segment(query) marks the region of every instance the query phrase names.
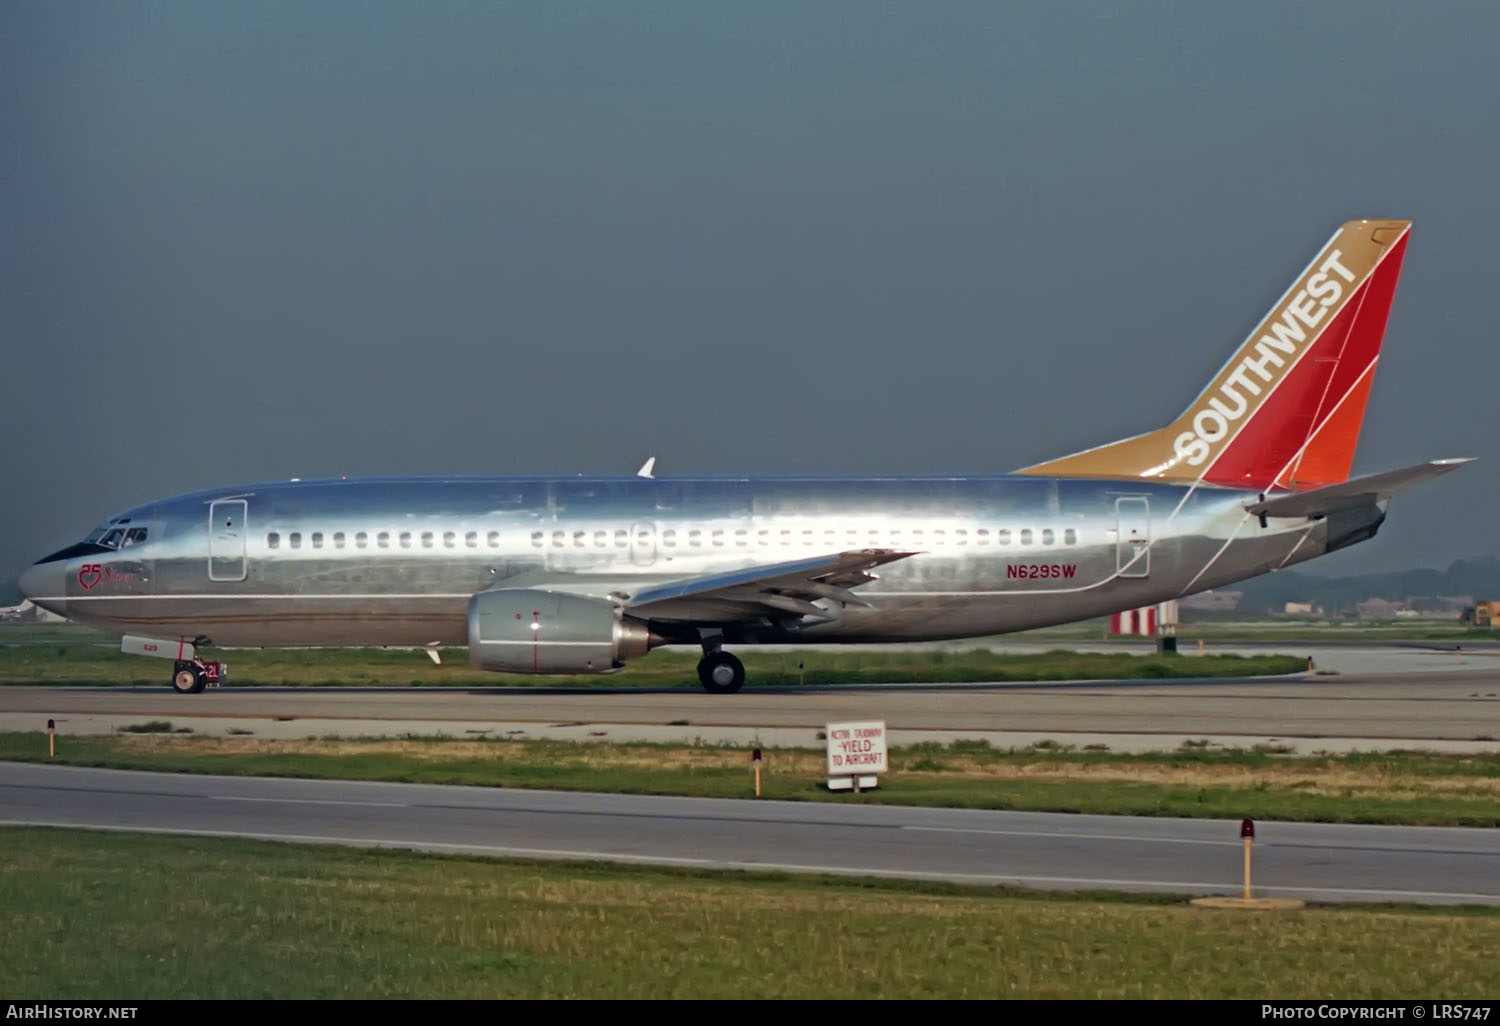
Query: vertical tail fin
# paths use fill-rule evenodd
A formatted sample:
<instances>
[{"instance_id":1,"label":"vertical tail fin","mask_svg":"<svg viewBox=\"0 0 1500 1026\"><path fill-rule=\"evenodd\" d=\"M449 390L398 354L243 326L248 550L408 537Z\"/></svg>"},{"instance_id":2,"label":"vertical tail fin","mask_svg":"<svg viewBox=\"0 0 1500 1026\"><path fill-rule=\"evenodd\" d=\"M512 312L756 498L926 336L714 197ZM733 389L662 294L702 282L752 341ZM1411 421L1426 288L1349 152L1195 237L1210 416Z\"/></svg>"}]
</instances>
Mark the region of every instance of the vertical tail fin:
<instances>
[{"instance_id":1,"label":"vertical tail fin","mask_svg":"<svg viewBox=\"0 0 1500 1026\"><path fill-rule=\"evenodd\" d=\"M1205 389L1174 422L1159 430L1026 468L1019 473L1064 476L1130 478L1203 483L1260 490L1278 486L1298 490L1347 480L1404 254L1410 222L1401 220L1363 220L1344 223Z\"/></svg>"}]
</instances>

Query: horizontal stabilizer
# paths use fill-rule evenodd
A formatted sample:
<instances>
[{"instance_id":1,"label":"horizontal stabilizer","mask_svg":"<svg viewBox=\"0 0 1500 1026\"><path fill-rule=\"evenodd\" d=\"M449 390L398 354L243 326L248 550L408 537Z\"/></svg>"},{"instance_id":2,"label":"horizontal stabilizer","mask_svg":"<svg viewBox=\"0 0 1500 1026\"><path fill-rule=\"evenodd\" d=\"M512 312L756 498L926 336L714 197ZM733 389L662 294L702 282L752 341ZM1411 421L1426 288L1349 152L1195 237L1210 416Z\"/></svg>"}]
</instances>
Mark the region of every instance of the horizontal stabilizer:
<instances>
[{"instance_id":1,"label":"horizontal stabilizer","mask_svg":"<svg viewBox=\"0 0 1500 1026\"><path fill-rule=\"evenodd\" d=\"M1247 505L1247 512L1257 516L1282 517L1299 517L1325 515L1338 510L1368 505L1387 499L1398 492L1472 462L1472 458L1455 458L1432 461L1404 468L1361 477L1308 491L1276 495Z\"/></svg>"}]
</instances>

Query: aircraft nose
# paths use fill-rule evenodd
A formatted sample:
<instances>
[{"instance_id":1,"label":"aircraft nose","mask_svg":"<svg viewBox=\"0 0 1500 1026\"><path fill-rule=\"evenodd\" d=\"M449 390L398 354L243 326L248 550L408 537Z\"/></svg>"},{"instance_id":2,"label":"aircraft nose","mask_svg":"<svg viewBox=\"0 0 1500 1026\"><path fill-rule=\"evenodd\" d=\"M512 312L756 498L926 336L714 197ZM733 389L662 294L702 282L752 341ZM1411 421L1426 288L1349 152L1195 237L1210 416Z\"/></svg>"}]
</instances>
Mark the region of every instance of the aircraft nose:
<instances>
[{"instance_id":1,"label":"aircraft nose","mask_svg":"<svg viewBox=\"0 0 1500 1026\"><path fill-rule=\"evenodd\" d=\"M16 585L26 598L33 601L39 596L58 595L61 590L57 564L36 564L26 569L20 576Z\"/></svg>"}]
</instances>

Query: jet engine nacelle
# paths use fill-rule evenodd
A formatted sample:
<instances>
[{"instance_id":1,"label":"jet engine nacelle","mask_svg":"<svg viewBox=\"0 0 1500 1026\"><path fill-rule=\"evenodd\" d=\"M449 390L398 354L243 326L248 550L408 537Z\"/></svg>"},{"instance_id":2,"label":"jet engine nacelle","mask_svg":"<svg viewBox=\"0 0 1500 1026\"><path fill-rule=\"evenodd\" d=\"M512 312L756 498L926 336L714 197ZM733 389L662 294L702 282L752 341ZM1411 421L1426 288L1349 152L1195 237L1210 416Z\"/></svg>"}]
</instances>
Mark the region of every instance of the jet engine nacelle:
<instances>
[{"instance_id":1,"label":"jet engine nacelle","mask_svg":"<svg viewBox=\"0 0 1500 1026\"><path fill-rule=\"evenodd\" d=\"M640 657L661 640L650 633L644 623L619 616L611 603L600 599L531 589L499 589L475 594L468 605L469 660L472 667L485 670L521 673L605 673L621 668L628 659Z\"/></svg>"}]
</instances>

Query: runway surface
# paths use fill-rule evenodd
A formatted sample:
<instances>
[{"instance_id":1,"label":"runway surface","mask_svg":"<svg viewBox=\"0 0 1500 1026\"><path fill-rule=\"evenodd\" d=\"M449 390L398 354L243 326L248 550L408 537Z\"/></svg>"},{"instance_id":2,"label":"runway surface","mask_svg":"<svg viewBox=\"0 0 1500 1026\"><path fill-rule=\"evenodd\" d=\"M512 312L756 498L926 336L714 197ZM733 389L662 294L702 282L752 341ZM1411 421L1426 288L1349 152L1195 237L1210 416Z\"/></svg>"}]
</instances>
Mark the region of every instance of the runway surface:
<instances>
[{"instance_id":1,"label":"runway surface","mask_svg":"<svg viewBox=\"0 0 1500 1026\"><path fill-rule=\"evenodd\" d=\"M260 838L502 856L883 876L1042 888L1162 891L1198 895L1239 893L1243 852L1235 822L909 808L873 805L740 801L357 782L196 776L0 763L0 823ZM1255 848L1256 894L1314 900L1500 904L1500 830L1261 823Z\"/></svg>"},{"instance_id":2,"label":"runway surface","mask_svg":"<svg viewBox=\"0 0 1500 1026\"><path fill-rule=\"evenodd\" d=\"M1008 748L1048 739L1075 744L1103 744L1115 751L1160 750L1203 739L1227 746L1276 744L1302 751L1404 748L1500 753L1500 657L1449 656L1425 666L1398 653L1388 657L1390 671L1233 681L1132 681L995 684L749 688L737 695L712 695L693 690L513 688L220 688L185 697L163 688L0 687L0 730L38 730L52 717L63 734L105 733L155 719L202 734L234 733L265 737L434 735L551 738L582 740L751 743L813 746L826 723L844 719L885 719L894 743L980 738Z\"/></svg>"}]
</instances>

